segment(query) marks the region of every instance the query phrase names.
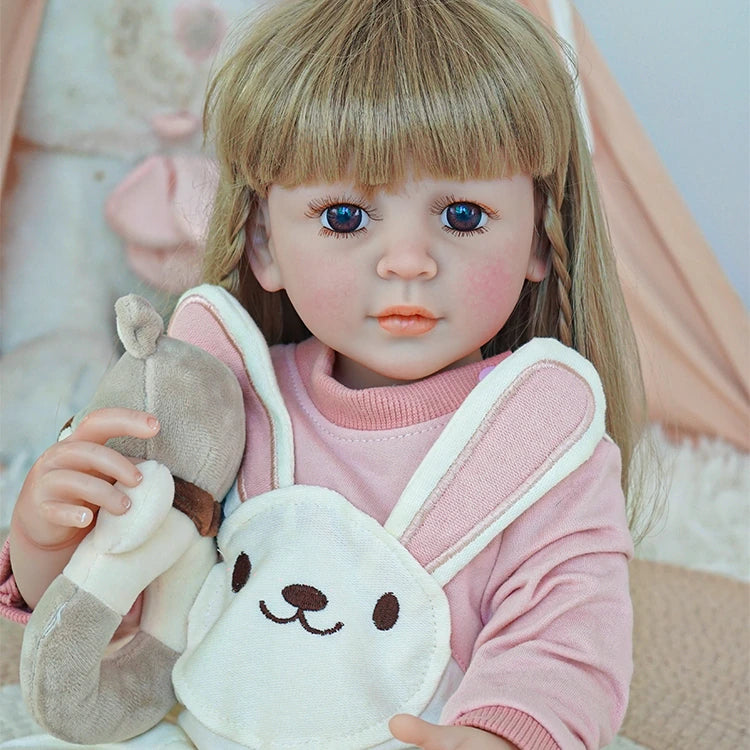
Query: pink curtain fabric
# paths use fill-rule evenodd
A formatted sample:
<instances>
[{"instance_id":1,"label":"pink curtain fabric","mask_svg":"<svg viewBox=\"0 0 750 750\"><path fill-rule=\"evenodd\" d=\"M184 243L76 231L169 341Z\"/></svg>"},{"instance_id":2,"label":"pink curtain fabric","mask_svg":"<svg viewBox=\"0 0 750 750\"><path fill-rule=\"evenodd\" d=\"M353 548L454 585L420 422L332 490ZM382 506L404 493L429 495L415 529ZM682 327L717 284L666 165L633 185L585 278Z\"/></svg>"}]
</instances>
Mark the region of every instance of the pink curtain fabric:
<instances>
[{"instance_id":1,"label":"pink curtain fabric","mask_svg":"<svg viewBox=\"0 0 750 750\"><path fill-rule=\"evenodd\" d=\"M16 117L45 4L44 0L0 0L0 189L4 182L5 171L15 126Z\"/></svg>"},{"instance_id":2,"label":"pink curtain fabric","mask_svg":"<svg viewBox=\"0 0 750 750\"><path fill-rule=\"evenodd\" d=\"M682 433L720 436L747 451L750 447L750 322L743 305L727 279L577 13L571 7L573 34L578 60L578 71L593 132L594 160L629 311L633 321L641 355L651 418ZM552 26L554 0L522 0Z\"/></svg>"},{"instance_id":3,"label":"pink curtain fabric","mask_svg":"<svg viewBox=\"0 0 750 750\"><path fill-rule=\"evenodd\" d=\"M635 326L644 369L651 418L681 432L718 436L750 451L750 324L746 311L723 272L577 14L573 11L572 19L581 81L593 129L594 158L629 309ZM44 6L44 0L0 0L0 181L4 175L16 116ZM550 23L552 3L560 0L521 0Z\"/></svg>"}]
</instances>

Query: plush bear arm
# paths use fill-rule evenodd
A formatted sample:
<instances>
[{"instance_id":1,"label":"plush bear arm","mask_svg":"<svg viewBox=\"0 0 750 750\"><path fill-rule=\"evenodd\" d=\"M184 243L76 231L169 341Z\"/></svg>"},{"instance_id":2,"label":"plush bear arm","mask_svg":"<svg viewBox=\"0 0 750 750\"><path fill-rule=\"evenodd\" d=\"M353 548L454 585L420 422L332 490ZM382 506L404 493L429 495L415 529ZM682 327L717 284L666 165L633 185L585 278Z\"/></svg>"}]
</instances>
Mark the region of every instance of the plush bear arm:
<instances>
[{"instance_id":1,"label":"plush bear arm","mask_svg":"<svg viewBox=\"0 0 750 750\"><path fill-rule=\"evenodd\" d=\"M144 478L135 489L116 484L131 500L131 507L125 515L117 516L100 509L95 528L81 542L62 573L82 589L89 592L121 616L127 613L140 593L159 576L171 567L200 537L194 523L183 513L172 507L174 486L172 478L167 468L153 460L137 464Z\"/></svg>"},{"instance_id":2,"label":"plush bear arm","mask_svg":"<svg viewBox=\"0 0 750 750\"><path fill-rule=\"evenodd\" d=\"M126 645L102 658L121 619L119 614L61 574L51 585L32 615L25 633L21 657L21 684L26 702L35 719L45 730L62 739L77 743L92 743L124 740L148 730L166 715L176 701L171 682L172 668L179 654L146 632L140 631Z\"/></svg>"},{"instance_id":3,"label":"plush bear arm","mask_svg":"<svg viewBox=\"0 0 750 750\"><path fill-rule=\"evenodd\" d=\"M183 652L186 647L188 615L199 592L207 576L217 561L217 551L215 539L211 537L199 537L173 566L160 576L146 589L140 623L140 628L179 653Z\"/></svg>"},{"instance_id":4,"label":"plush bear arm","mask_svg":"<svg viewBox=\"0 0 750 750\"><path fill-rule=\"evenodd\" d=\"M137 489L126 489L132 500L131 510L123 516L112 516L101 510L96 527L79 546L64 571L48 588L29 620L24 637L21 670L22 691L33 716L50 733L64 740L85 744L119 741L140 734L158 723L176 702L171 681L172 668L186 643L187 614L204 579L216 560L215 540L200 536L192 520L171 506L172 479L165 467L152 461L140 464L144 479ZM113 634L141 591L144 595L140 630L130 642L113 653L108 650Z\"/></svg>"}]
</instances>

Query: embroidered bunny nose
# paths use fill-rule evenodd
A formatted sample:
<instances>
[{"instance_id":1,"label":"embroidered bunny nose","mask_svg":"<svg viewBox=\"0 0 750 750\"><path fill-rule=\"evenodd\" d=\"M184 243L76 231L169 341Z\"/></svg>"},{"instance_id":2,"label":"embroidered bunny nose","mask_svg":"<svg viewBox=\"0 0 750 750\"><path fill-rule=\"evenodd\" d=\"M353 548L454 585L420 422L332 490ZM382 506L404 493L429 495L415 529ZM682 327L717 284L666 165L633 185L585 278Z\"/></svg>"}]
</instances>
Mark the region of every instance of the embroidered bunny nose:
<instances>
[{"instance_id":1,"label":"embroidered bunny nose","mask_svg":"<svg viewBox=\"0 0 750 750\"><path fill-rule=\"evenodd\" d=\"M316 588L311 586L299 584L293 584L285 587L282 591L283 598L291 605L299 609L307 611L318 611L324 609L328 603L327 598L323 593Z\"/></svg>"}]
</instances>

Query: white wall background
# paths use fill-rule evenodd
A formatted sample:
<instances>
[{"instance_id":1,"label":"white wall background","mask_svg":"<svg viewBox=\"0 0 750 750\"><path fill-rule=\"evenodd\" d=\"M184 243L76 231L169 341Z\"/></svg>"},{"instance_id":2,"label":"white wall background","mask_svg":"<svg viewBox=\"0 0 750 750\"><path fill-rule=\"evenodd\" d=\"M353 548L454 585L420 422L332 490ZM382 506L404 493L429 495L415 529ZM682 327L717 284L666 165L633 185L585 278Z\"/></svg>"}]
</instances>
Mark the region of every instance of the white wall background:
<instances>
[{"instance_id":1,"label":"white wall background","mask_svg":"<svg viewBox=\"0 0 750 750\"><path fill-rule=\"evenodd\" d=\"M629 0L573 0L598 47L641 122L726 273L745 304L750 310L750 3L746 0Z\"/></svg>"}]
</instances>

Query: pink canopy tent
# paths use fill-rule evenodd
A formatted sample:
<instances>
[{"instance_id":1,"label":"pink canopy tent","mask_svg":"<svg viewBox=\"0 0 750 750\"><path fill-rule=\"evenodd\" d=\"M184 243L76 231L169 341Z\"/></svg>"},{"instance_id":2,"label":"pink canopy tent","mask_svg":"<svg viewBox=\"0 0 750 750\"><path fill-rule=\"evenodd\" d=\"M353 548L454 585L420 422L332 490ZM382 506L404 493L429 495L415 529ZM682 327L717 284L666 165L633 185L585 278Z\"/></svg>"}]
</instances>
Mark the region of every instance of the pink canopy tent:
<instances>
[{"instance_id":1,"label":"pink canopy tent","mask_svg":"<svg viewBox=\"0 0 750 750\"><path fill-rule=\"evenodd\" d=\"M746 451L750 450L750 322L742 304L720 268L717 261L575 11L566 0L522 0L563 35L577 52L583 111L589 123L594 157L628 305L635 327L642 358L651 418L681 433L710 435L724 438ZM44 0L3 0L0 6L0 180L4 177L17 112L44 7Z\"/></svg>"},{"instance_id":2,"label":"pink canopy tent","mask_svg":"<svg viewBox=\"0 0 750 750\"><path fill-rule=\"evenodd\" d=\"M635 329L642 361L651 418L681 432L719 436L748 451L750 447L750 322L742 303L718 263L578 15L567 0L524 0L525 4L554 26L576 51L583 114L589 124L595 164L627 304Z\"/></svg>"},{"instance_id":3,"label":"pink canopy tent","mask_svg":"<svg viewBox=\"0 0 750 750\"><path fill-rule=\"evenodd\" d=\"M44 0L4 0L0 5L0 187L3 183L17 114L45 5Z\"/></svg>"}]
</instances>

